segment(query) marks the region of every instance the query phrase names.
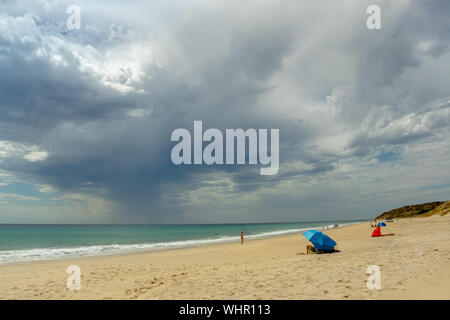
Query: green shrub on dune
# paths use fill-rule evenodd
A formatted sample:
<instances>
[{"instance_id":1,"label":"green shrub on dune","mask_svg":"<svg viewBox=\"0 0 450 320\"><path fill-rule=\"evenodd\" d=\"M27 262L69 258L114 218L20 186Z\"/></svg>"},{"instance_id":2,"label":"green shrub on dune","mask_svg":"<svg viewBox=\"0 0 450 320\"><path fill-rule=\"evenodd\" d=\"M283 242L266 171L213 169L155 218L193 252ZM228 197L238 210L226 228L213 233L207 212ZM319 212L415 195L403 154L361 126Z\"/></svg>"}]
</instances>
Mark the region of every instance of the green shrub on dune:
<instances>
[{"instance_id":1,"label":"green shrub on dune","mask_svg":"<svg viewBox=\"0 0 450 320\"><path fill-rule=\"evenodd\" d=\"M434 215L438 215L443 216L450 212L450 201L440 201L436 202L433 202L421 204L410 205L388 211L381 214L375 218L379 220L381 219L415 217L426 217Z\"/></svg>"}]
</instances>

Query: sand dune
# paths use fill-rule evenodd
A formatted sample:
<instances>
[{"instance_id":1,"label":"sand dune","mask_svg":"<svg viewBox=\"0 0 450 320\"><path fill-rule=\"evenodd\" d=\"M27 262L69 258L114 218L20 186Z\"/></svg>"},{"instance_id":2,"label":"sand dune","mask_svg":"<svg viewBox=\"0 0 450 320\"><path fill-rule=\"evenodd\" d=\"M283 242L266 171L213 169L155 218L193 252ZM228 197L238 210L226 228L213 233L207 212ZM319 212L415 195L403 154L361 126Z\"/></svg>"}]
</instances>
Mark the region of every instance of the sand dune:
<instances>
[{"instance_id":1,"label":"sand dune","mask_svg":"<svg viewBox=\"0 0 450 320\"><path fill-rule=\"evenodd\" d=\"M338 244L339 254L308 255L304 254L307 241L300 234L250 241L242 245L234 243L175 250L104 257L96 257L0 266L0 299L7 299L429 299L450 299L450 215L425 218L411 218L389 223L384 232L395 233L393 237L371 238L371 228L367 223L326 231ZM81 290L71 291L66 288L66 267L71 264L76 264L82 269ZM381 270L381 290L370 290L366 288L367 275L366 270L369 265L378 265Z\"/></svg>"}]
</instances>

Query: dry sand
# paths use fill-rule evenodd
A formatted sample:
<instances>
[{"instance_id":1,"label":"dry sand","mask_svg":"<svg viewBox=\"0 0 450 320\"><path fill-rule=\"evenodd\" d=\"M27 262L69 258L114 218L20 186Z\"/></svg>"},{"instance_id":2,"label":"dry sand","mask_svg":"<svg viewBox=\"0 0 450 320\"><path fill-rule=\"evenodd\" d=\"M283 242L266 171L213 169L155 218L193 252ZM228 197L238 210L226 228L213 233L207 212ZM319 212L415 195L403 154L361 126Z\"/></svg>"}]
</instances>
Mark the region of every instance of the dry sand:
<instances>
[{"instance_id":1,"label":"dry sand","mask_svg":"<svg viewBox=\"0 0 450 320\"><path fill-rule=\"evenodd\" d=\"M8 265L0 266L0 299L450 299L450 216L434 216L427 218L411 218L393 222L383 229L384 233L395 233L394 237L370 238L372 230L367 223L326 231L338 244L339 253L316 255L304 255L307 242L301 235L293 235L249 241L243 245L232 243L183 249L116 256L80 258L76 259ZM82 269L81 290L71 291L66 288L66 267L75 263ZM367 275L366 270L369 265L378 265L381 270L381 290L369 290L366 286Z\"/></svg>"}]
</instances>

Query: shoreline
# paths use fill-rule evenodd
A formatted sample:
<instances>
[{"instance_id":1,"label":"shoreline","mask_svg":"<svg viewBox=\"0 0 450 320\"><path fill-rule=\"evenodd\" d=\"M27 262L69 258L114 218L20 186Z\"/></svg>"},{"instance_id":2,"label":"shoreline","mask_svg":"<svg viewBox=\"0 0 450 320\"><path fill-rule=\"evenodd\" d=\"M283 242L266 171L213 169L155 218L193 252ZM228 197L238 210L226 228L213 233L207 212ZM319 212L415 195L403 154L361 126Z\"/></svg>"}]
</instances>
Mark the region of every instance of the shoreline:
<instances>
[{"instance_id":1,"label":"shoreline","mask_svg":"<svg viewBox=\"0 0 450 320\"><path fill-rule=\"evenodd\" d=\"M143 246L149 246L149 248L136 249L132 249L114 252L109 252L102 254L88 254L76 255L65 257L54 257L47 259L41 259L21 261L14 261L2 263L0 261L0 266L33 263L58 261L71 260L83 258L91 258L100 257L119 256L143 253L160 252L172 250L180 250L208 246L232 243L240 243L240 237L238 236L232 237L225 237L187 240L172 241L161 243L146 243L124 244L117 244L99 245L72 247L52 248L46 248L24 249L23 251L42 250L64 250L85 249L99 247L109 247L116 246L121 247L132 246L136 247ZM347 226L369 222L370 220L365 221L360 221L341 224L336 227L332 227L329 225L318 227L307 227L299 229L291 229L271 231L245 236L246 242L273 238L287 236L303 232L309 230L316 229L320 231L324 231L342 228ZM192 244L175 244L181 242L192 242ZM156 247L159 245L166 245L162 247ZM21 251L23 250L9 250L12 251Z\"/></svg>"},{"instance_id":2,"label":"shoreline","mask_svg":"<svg viewBox=\"0 0 450 320\"><path fill-rule=\"evenodd\" d=\"M33 262L0 266L0 299L220 299L419 299L450 299L450 278L445 276L450 270L450 240L448 236L450 216L418 219L404 219L388 224L383 233L395 233L393 237L370 238L372 228L364 222L324 231L337 242L339 253L305 255L305 247L308 241L298 233L248 241L242 245L238 243L222 243L196 247L108 256L82 257L74 259ZM74 264L81 268L81 289L72 291L66 288L67 267ZM369 290L366 285L368 277L366 270L369 265L378 265L381 270L382 290Z\"/></svg>"}]
</instances>

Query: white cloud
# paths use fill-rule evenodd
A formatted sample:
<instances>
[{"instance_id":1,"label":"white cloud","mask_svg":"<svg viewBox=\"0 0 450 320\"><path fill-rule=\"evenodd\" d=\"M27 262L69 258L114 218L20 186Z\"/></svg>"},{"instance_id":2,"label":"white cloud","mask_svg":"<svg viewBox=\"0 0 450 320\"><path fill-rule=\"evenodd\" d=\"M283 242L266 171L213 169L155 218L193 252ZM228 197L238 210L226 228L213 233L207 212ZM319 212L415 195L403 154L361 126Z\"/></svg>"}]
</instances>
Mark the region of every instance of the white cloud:
<instances>
[{"instance_id":1,"label":"white cloud","mask_svg":"<svg viewBox=\"0 0 450 320\"><path fill-rule=\"evenodd\" d=\"M2 140L4 141L0 141L0 162L8 158L15 158L20 157L31 162L42 161L48 157L48 153L46 151L42 150L37 146L29 145L8 141Z\"/></svg>"},{"instance_id":2,"label":"white cloud","mask_svg":"<svg viewBox=\"0 0 450 320\"><path fill-rule=\"evenodd\" d=\"M16 17L10 16L4 14L0 14L0 37L9 42L13 44L18 44L25 45L29 44L36 43L37 39L39 35L39 31L34 21L32 14L28 13L24 15Z\"/></svg>"},{"instance_id":3,"label":"white cloud","mask_svg":"<svg viewBox=\"0 0 450 320\"><path fill-rule=\"evenodd\" d=\"M374 107L365 120L362 126L362 131L360 134L367 140L377 141L379 143L401 143L409 139L417 139L436 134L441 130L447 130L450 126L450 107L447 102L441 107L419 113L411 113L398 117L389 106L381 107Z\"/></svg>"},{"instance_id":4,"label":"white cloud","mask_svg":"<svg viewBox=\"0 0 450 320\"><path fill-rule=\"evenodd\" d=\"M35 197L22 195L11 193L0 193L0 203L4 203L12 201L39 201L39 199Z\"/></svg>"},{"instance_id":5,"label":"white cloud","mask_svg":"<svg viewBox=\"0 0 450 320\"><path fill-rule=\"evenodd\" d=\"M23 156L24 159L29 161L32 162L41 161L45 160L48 156L48 153L45 151L31 151Z\"/></svg>"},{"instance_id":6,"label":"white cloud","mask_svg":"<svg viewBox=\"0 0 450 320\"><path fill-rule=\"evenodd\" d=\"M95 218L95 216L99 216L106 215L111 213L114 206L113 202L106 200L101 197L97 196L93 194L81 193L66 193L60 196L52 198L52 201L55 201L56 203L68 205L74 209L80 210L89 213L91 216L91 218Z\"/></svg>"}]
</instances>

